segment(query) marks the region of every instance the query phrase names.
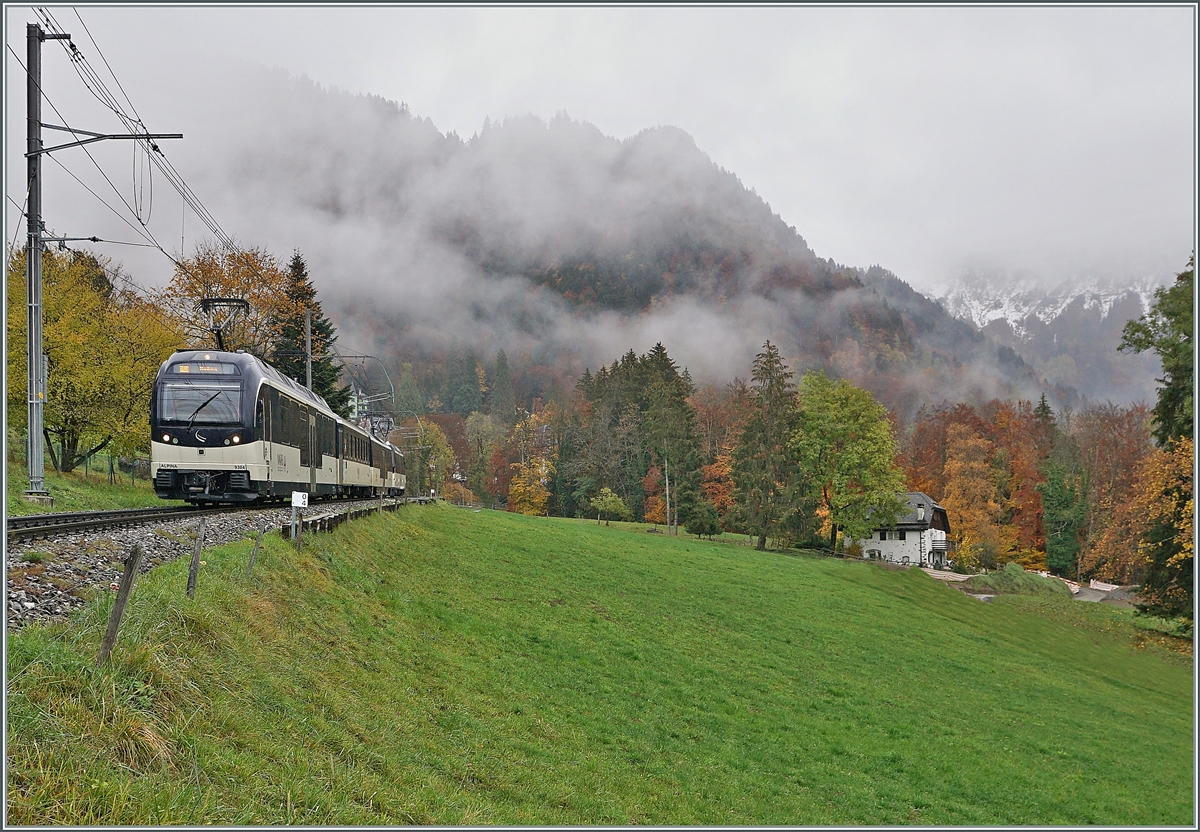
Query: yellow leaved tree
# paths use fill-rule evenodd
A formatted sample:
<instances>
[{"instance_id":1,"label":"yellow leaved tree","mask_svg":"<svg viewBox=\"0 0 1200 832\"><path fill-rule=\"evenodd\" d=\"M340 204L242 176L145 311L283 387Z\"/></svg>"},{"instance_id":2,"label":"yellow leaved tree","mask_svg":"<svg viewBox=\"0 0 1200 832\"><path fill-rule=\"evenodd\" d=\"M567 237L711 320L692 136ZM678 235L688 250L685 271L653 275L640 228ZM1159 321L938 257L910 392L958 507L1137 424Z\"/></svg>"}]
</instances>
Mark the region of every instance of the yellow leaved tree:
<instances>
[{"instance_id":1,"label":"yellow leaved tree","mask_svg":"<svg viewBox=\"0 0 1200 832\"><path fill-rule=\"evenodd\" d=\"M131 454L149 450L148 416L152 384L159 365L182 343L181 334L153 303L111 282L108 275L117 273L109 260L85 251L59 252L49 249L42 254L43 348L48 358L47 395L44 406L44 436L54 467L68 472L101 451ZM7 272L7 395L10 428L19 433L27 432L27 350L26 255L24 249L10 255Z\"/></svg>"},{"instance_id":2,"label":"yellow leaved tree","mask_svg":"<svg viewBox=\"0 0 1200 832\"><path fill-rule=\"evenodd\" d=\"M556 453L551 427L553 411L544 411L520 420L514 427L509 439L519 452L520 460L510 465L513 474L509 487L507 506L509 511L530 515L546 515L550 495L549 484L555 472Z\"/></svg>"},{"instance_id":3,"label":"yellow leaved tree","mask_svg":"<svg viewBox=\"0 0 1200 832\"><path fill-rule=\"evenodd\" d=\"M992 466L995 450L992 442L965 425L953 424L947 429L946 458L944 468L945 490L942 504L946 510L952 531L958 546L956 562L965 567L994 566L1002 545L998 517L1000 511L992 475Z\"/></svg>"}]
</instances>

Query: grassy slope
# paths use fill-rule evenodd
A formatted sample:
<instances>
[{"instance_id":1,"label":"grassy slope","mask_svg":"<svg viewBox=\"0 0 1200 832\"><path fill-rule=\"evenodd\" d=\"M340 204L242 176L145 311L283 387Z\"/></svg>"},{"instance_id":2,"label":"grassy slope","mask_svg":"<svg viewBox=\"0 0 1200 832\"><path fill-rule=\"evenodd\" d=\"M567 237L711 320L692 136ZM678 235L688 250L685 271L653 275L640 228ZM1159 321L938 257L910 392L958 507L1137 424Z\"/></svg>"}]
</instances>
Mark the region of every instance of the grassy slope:
<instances>
[{"instance_id":1,"label":"grassy slope","mask_svg":"<svg viewBox=\"0 0 1200 832\"><path fill-rule=\"evenodd\" d=\"M99 461L105 466L102 471L92 470L85 479L83 468L61 475L48 465L45 474L46 486L56 503L51 507L30 503L21 496L29 487L28 471L22 463L10 462L7 467L7 486L6 503L8 516L56 512L86 511L168 505L175 503L158 499L148 478L139 478L131 484L128 472L117 472L115 485L108 485L107 457Z\"/></svg>"},{"instance_id":2,"label":"grassy slope","mask_svg":"<svg viewBox=\"0 0 1200 832\"><path fill-rule=\"evenodd\" d=\"M196 603L183 598L186 563L168 564L138 583L111 667L90 669L107 608L91 607L67 629L23 631L9 641L9 821L16 823L151 823L872 824L1188 824L1193 816L1191 660L1150 646L1135 651L1119 611L1103 610L1101 625L1085 627L1060 614L1072 601L982 604L913 571L768 553L575 522L411 506L395 515L368 518L316 539L298 560L277 537L268 538L253 579L243 577L249 542L208 552Z\"/></svg>"}]
</instances>

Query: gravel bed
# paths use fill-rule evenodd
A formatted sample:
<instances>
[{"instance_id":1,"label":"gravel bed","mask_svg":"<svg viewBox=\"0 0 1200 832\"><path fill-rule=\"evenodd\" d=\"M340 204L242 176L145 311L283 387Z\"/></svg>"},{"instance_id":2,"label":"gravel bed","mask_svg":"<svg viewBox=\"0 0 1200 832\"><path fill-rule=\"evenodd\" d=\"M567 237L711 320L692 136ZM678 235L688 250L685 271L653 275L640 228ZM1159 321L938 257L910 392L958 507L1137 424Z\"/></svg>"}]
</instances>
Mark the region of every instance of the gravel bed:
<instances>
[{"instance_id":1,"label":"gravel bed","mask_svg":"<svg viewBox=\"0 0 1200 832\"><path fill-rule=\"evenodd\" d=\"M139 574L143 574L159 564L192 555L200 518L182 518L160 523L64 534L45 539L22 541L8 546L6 551L7 625L10 631L29 623L61 620L95 596L95 587L115 592L123 570L123 561L134 544L141 544L144 554ZM285 505L274 509L205 515L205 547L236 541L265 528L277 530L291 518L291 506ZM378 504L378 499L311 505L305 516Z\"/></svg>"}]
</instances>

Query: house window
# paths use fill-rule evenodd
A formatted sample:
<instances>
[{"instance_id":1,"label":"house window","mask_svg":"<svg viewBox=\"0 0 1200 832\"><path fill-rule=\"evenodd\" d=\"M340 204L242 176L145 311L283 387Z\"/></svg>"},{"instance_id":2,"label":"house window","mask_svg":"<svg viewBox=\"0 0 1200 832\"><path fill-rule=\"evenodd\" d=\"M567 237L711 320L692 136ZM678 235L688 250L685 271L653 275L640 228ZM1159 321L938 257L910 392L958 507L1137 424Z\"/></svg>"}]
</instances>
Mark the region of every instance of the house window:
<instances>
[{"instance_id":1,"label":"house window","mask_svg":"<svg viewBox=\"0 0 1200 832\"><path fill-rule=\"evenodd\" d=\"M898 539L903 542L906 538L906 533L903 529L898 532Z\"/></svg>"},{"instance_id":2,"label":"house window","mask_svg":"<svg viewBox=\"0 0 1200 832\"><path fill-rule=\"evenodd\" d=\"M880 541L886 541L887 539L887 534L886 530L882 530L879 532L880 538L879 536Z\"/></svg>"},{"instance_id":3,"label":"house window","mask_svg":"<svg viewBox=\"0 0 1200 832\"><path fill-rule=\"evenodd\" d=\"M917 517L918 521L925 521L925 504L917 504Z\"/></svg>"}]
</instances>

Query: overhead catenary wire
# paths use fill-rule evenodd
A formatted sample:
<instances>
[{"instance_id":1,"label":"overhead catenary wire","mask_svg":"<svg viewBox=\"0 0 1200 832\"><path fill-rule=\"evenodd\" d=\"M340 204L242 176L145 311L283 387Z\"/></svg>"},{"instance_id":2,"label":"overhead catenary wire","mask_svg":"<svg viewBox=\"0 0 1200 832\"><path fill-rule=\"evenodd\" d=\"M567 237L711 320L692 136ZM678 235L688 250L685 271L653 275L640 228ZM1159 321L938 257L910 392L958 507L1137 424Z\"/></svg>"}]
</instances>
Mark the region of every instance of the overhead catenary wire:
<instances>
[{"instance_id":1,"label":"overhead catenary wire","mask_svg":"<svg viewBox=\"0 0 1200 832\"><path fill-rule=\"evenodd\" d=\"M172 255L159 243L150 230L140 219L109 177L104 171L86 146L80 147L133 217L139 222L135 225L131 222L70 170L62 161L52 154L45 155L51 159L79 184L137 233L151 243L151 247L156 248L178 268L191 275L183 259L183 251L177 259ZM74 132L65 118L43 88L39 85L38 92L63 123L63 127L69 132ZM10 45L6 44L10 53L24 72L28 75L28 69ZM236 244L230 239L226 237L227 242L222 244L230 251L236 250Z\"/></svg>"},{"instance_id":2,"label":"overhead catenary wire","mask_svg":"<svg viewBox=\"0 0 1200 832\"><path fill-rule=\"evenodd\" d=\"M153 164L164 176L185 202L209 229L221 245L232 251L238 250L235 241L224 231L167 158L159 146L150 139L141 139L148 157ZM135 107L129 102L133 115L128 114L86 58L71 41L59 41L87 87L102 103L116 114L131 134L149 133ZM122 94L128 100L124 90L89 30L88 34ZM62 29L47 10L43 9L48 26L61 33Z\"/></svg>"},{"instance_id":3,"label":"overhead catenary wire","mask_svg":"<svg viewBox=\"0 0 1200 832\"><path fill-rule=\"evenodd\" d=\"M25 197L24 204L18 206L15 200L10 196L6 194L6 196L13 205L18 208L18 216L17 227L12 242L9 246L8 254L11 254L16 248L17 239L20 235L22 225L24 221L27 207L30 188L28 184Z\"/></svg>"},{"instance_id":4,"label":"overhead catenary wire","mask_svg":"<svg viewBox=\"0 0 1200 832\"><path fill-rule=\"evenodd\" d=\"M81 147L98 171L132 215L136 217L136 213L91 153L86 145ZM66 120L42 87L39 86L39 92L42 97L55 113L69 132L73 132ZM10 52L28 76L28 69L16 54L11 45L7 45ZM62 167L62 163L51 154L44 154L49 158L53 159ZM146 233L150 233L147 228Z\"/></svg>"},{"instance_id":5,"label":"overhead catenary wire","mask_svg":"<svg viewBox=\"0 0 1200 832\"><path fill-rule=\"evenodd\" d=\"M134 110L134 118L129 117L79 50L69 36L67 40L59 40L79 78L91 94L103 105L117 115L130 134L149 133L130 101L130 108ZM135 207L135 216L142 225L148 224L152 216L153 206L153 169L139 168L139 152L149 154L142 146L142 140L133 143L132 201ZM61 35L67 34L48 10L43 8L34 10L41 21L51 33ZM143 198L147 169L149 173L150 198L148 204ZM114 80L124 96L124 91L114 74ZM146 217L142 217L142 206L146 204ZM95 42L88 31L88 36Z\"/></svg>"}]
</instances>

